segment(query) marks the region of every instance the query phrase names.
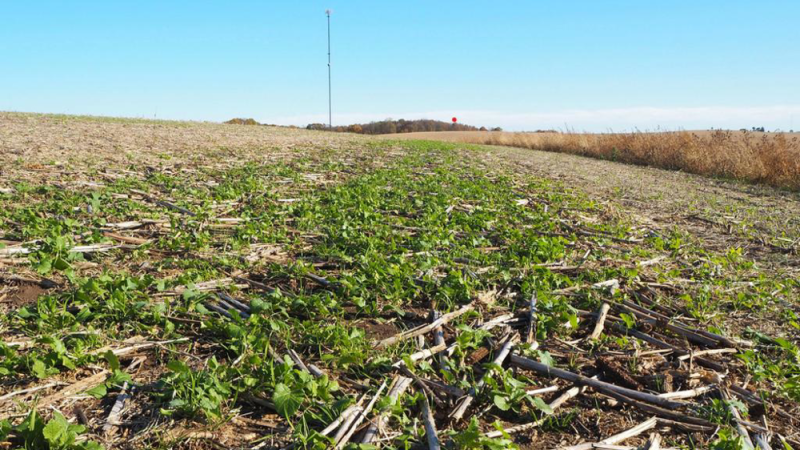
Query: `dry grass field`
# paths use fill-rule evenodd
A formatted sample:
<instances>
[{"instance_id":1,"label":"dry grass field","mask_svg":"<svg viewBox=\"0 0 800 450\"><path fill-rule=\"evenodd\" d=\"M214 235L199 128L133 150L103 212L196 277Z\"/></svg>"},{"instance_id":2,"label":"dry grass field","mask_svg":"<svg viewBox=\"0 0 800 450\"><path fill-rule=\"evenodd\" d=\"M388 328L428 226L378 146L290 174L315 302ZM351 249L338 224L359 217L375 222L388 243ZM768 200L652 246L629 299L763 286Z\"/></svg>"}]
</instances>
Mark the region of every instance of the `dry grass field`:
<instances>
[{"instance_id":1,"label":"dry grass field","mask_svg":"<svg viewBox=\"0 0 800 450\"><path fill-rule=\"evenodd\" d=\"M0 113L0 448L95 449L141 449L426 448L438 442L448 448L640 448L660 438L662 448L739 448L747 440L768 442L774 448L800 448L800 194L782 189L563 153L502 146L393 139L258 126Z\"/></svg>"},{"instance_id":2,"label":"dry grass field","mask_svg":"<svg viewBox=\"0 0 800 450\"><path fill-rule=\"evenodd\" d=\"M574 154L628 163L682 171L709 176L722 177L792 189L800 191L800 133L771 133L728 131L680 131L651 133L645 132L602 134L558 133L463 132L413 133L401 135L401 139L428 139L455 142L508 146Z\"/></svg>"}]
</instances>

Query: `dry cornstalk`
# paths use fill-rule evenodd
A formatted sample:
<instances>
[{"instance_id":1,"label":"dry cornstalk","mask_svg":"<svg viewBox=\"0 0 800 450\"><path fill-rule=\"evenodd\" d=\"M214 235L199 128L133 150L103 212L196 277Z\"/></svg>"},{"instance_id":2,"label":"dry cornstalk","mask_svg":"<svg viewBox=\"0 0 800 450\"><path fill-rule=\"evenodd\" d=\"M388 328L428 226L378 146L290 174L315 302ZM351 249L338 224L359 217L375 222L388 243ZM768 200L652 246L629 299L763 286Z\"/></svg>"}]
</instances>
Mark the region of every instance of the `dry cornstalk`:
<instances>
[{"instance_id":1,"label":"dry cornstalk","mask_svg":"<svg viewBox=\"0 0 800 450\"><path fill-rule=\"evenodd\" d=\"M761 433L756 433L754 436L756 446L761 450L772 450L772 449L769 443L770 438L768 435Z\"/></svg>"},{"instance_id":2,"label":"dry cornstalk","mask_svg":"<svg viewBox=\"0 0 800 450\"><path fill-rule=\"evenodd\" d=\"M536 292L534 291L531 296L529 303L529 320L527 332L527 337L526 342L534 348L538 347L538 344L536 342L536 321L537 301Z\"/></svg>"},{"instance_id":3,"label":"dry cornstalk","mask_svg":"<svg viewBox=\"0 0 800 450\"><path fill-rule=\"evenodd\" d=\"M477 328L487 331L493 328L509 321L514 318L514 314L505 314L493 318L488 321L482 324Z\"/></svg>"},{"instance_id":4,"label":"dry cornstalk","mask_svg":"<svg viewBox=\"0 0 800 450\"><path fill-rule=\"evenodd\" d=\"M347 444L352 436L358 429L361 423L371 411L383 391L386 387L385 379L367 406L360 411L355 416L355 418L349 426L347 432L335 443L335 448L342 448Z\"/></svg>"},{"instance_id":5,"label":"dry cornstalk","mask_svg":"<svg viewBox=\"0 0 800 450\"><path fill-rule=\"evenodd\" d=\"M637 266L641 267L645 267L656 264L661 261L667 258L667 256L666 255L662 255L648 260L636 262Z\"/></svg>"},{"instance_id":6,"label":"dry cornstalk","mask_svg":"<svg viewBox=\"0 0 800 450\"><path fill-rule=\"evenodd\" d=\"M230 311L236 311L242 318L246 319L251 315L232 304L226 301L219 297L219 305L213 305L221 308L230 314Z\"/></svg>"},{"instance_id":7,"label":"dry cornstalk","mask_svg":"<svg viewBox=\"0 0 800 450\"><path fill-rule=\"evenodd\" d=\"M173 343L185 342L190 339L185 337L171 340L163 341L149 342L145 342L127 347L116 349L111 350L114 355L119 356L125 355L132 352L156 346L160 346ZM93 351L93 354L98 354L103 353L108 350L106 347Z\"/></svg>"},{"instance_id":8,"label":"dry cornstalk","mask_svg":"<svg viewBox=\"0 0 800 450\"><path fill-rule=\"evenodd\" d=\"M486 380L490 375L492 371L487 371L478 383L459 404L454 411L450 413L450 418L454 420L460 420L463 416L470 405L485 384ZM496 357L493 361L493 365L501 365L510 353L514 345L515 337L517 336L510 336L506 341Z\"/></svg>"},{"instance_id":9,"label":"dry cornstalk","mask_svg":"<svg viewBox=\"0 0 800 450\"><path fill-rule=\"evenodd\" d=\"M434 345L445 344L444 334L441 325L433 329L433 335ZM447 370L447 362L448 356L445 351L441 351L437 356L439 368L442 370ZM435 310L432 310L431 315L431 320L434 321L440 317L441 317L441 313Z\"/></svg>"},{"instance_id":10,"label":"dry cornstalk","mask_svg":"<svg viewBox=\"0 0 800 450\"><path fill-rule=\"evenodd\" d=\"M688 351L674 346L664 341L637 330L627 328L622 323L614 322L611 326L619 333L632 336L649 343L659 348L672 350L676 355L685 355L689 353ZM724 372L726 367L716 362L701 357L693 358L693 360L699 364L719 372Z\"/></svg>"},{"instance_id":11,"label":"dry cornstalk","mask_svg":"<svg viewBox=\"0 0 800 450\"><path fill-rule=\"evenodd\" d=\"M645 413L657 415L664 424L668 422L677 427L692 431L710 431L715 428L715 424L707 420L678 412L669 410L655 406L651 404L639 401L614 391L603 392L615 400L633 406ZM662 418L667 420L663 422Z\"/></svg>"},{"instance_id":12,"label":"dry cornstalk","mask_svg":"<svg viewBox=\"0 0 800 450\"><path fill-rule=\"evenodd\" d=\"M494 438L503 436L503 433L512 434L531 429L539 426L545 422L547 418L545 417L533 422L509 428L502 431L497 430L485 434L485 437ZM581 393L585 392L586 388L585 386L577 386L569 389L549 404L549 407L554 411L567 401Z\"/></svg>"},{"instance_id":13,"label":"dry cornstalk","mask_svg":"<svg viewBox=\"0 0 800 450\"><path fill-rule=\"evenodd\" d=\"M378 415L377 419L371 423L365 432L361 442L367 444L373 442L386 423L387 419L385 411L381 411ZM387 394L389 398L395 401L406 391L413 381L412 379L402 376L398 376L393 383Z\"/></svg>"},{"instance_id":14,"label":"dry cornstalk","mask_svg":"<svg viewBox=\"0 0 800 450\"><path fill-rule=\"evenodd\" d=\"M68 252L73 253L85 253L106 252L115 249L136 249L135 245L103 244L93 244L89 245L85 245L75 246L69 249ZM16 247L0 248L0 255L23 255L33 253L37 249L33 247Z\"/></svg>"},{"instance_id":15,"label":"dry cornstalk","mask_svg":"<svg viewBox=\"0 0 800 450\"><path fill-rule=\"evenodd\" d=\"M461 389L457 387L446 384L437 380L435 380L420 378L423 383L438 392L442 392L452 397L459 398L464 396L467 393Z\"/></svg>"},{"instance_id":16,"label":"dry cornstalk","mask_svg":"<svg viewBox=\"0 0 800 450\"><path fill-rule=\"evenodd\" d=\"M555 290L550 293L553 295L570 295L582 289L589 288L597 290L612 290L618 289L619 285L619 281L616 279L611 279L589 285L579 285L571 286L566 288Z\"/></svg>"},{"instance_id":17,"label":"dry cornstalk","mask_svg":"<svg viewBox=\"0 0 800 450\"><path fill-rule=\"evenodd\" d=\"M754 445L749 435L749 433L743 422L738 410L730 400L730 396L726 389L722 388L719 391L733 419L734 428L741 438L745 449L753 449Z\"/></svg>"},{"instance_id":18,"label":"dry cornstalk","mask_svg":"<svg viewBox=\"0 0 800 450\"><path fill-rule=\"evenodd\" d=\"M27 394L35 392L57 386L65 385L68 383L58 382L52 382L43 385L12 392L4 395L0 397L0 403L4 402L4 401L19 395Z\"/></svg>"},{"instance_id":19,"label":"dry cornstalk","mask_svg":"<svg viewBox=\"0 0 800 450\"><path fill-rule=\"evenodd\" d=\"M79 393L89 389L94 386L102 383L110 372L105 369L95 374L77 381L58 392L44 398L36 404L36 408L39 409L45 408L62 399ZM0 420L5 419L11 415L6 412L0 412Z\"/></svg>"},{"instance_id":20,"label":"dry cornstalk","mask_svg":"<svg viewBox=\"0 0 800 450\"><path fill-rule=\"evenodd\" d=\"M599 338L602 333L607 315L610 309L610 305L607 303L603 303L598 313L597 319L595 327L592 332L587 339L592 340Z\"/></svg>"},{"instance_id":21,"label":"dry cornstalk","mask_svg":"<svg viewBox=\"0 0 800 450\"><path fill-rule=\"evenodd\" d=\"M106 237L122 242L130 244L139 245L147 244L151 242L150 240L146 239L139 238L121 235L116 233L110 232L105 232L102 234Z\"/></svg>"},{"instance_id":22,"label":"dry cornstalk","mask_svg":"<svg viewBox=\"0 0 800 450\"><path fill-rule=\"evenodd\" d=\"M110 412L106 419L105 423L103 427L103 432L106 433L110 432L114 426L118 424L120 415L121 415L125 400L131 397L127 392L129 382L125 381L120 392L117 396ZM128 371L132 370L142 362L145 358L138 358L128 366Z\"/></svg>"},{"instance_id":23,"label":"dry cornstalk","mask_svg":"<svg viewBox=\"0 0 800 450\"><path fill-rule=\"evenodd\" d=\"M682 430L688 432L707 432L712 431L716 428L710 425L702 425L694 424L666 419L660 416L658 419L660 425L665 427L669 427Z\"/></svg>"},{"instance_id":24,"label":"dry cornstalk","mask_svg":"<svg viewBox=\"0 0 800 450\"><path fill-rule=\"evenodd\" d=\"M333 438L334 446L338 446L339 442L341 442L344 437L348 432L353 424L357 419L360 414L363 410L363 406L356 406L350 414L343 418L341 425L338 429L336 434Z\"/></svg>"},{"instance_id":25,"label":"dry cornstalk","mask_svg":"<svg viewBox=\"0 0 800 450\"><path fill-rule=\"evenodd\" d=\"M251 307L248 305L232 297L224 292L218 292L217 295L220 299L225 301L233 306L240 311L246 313L251 313Z\"/></svg>"},{"instance_id":26,"label":"dry cornstalk","mask_svg":"<svg viewBox=\"0 0 800 450\"><path fill-rule=\"evenodd\" d=\"M699 356L718 354L738 353L738 349L732 348L723 348L721 349L710 349L693 352L683 355L679 356L677 359L682 361L695 358Z\"/></svg>"},{"instance_id":27,"label":"dry cornstalk","mask_svg":"<svg viewBox=\"0 0 800 450\"><path fill-rule=\"evenodd\" d=\"M357 410L360 406L357 403L356 405L352 405L347 408L341 413L337 419L332 422L324 429L319 433L325 437L338 427L343 422L349 419Z\"/></svg>"},{"instance_id":28,"label":"dry cornstalk","mask_svg":"<svg viewBox=\"0 0 800 450\"><path fill-rule=\"evenodd\" d=\"M435 346L412 354L407 357L413 362L428 358L442 351L446 350L447 346L444 342L440 344ZM398 368L404 365L406 360L402 359L392 364L393 368Z\"/></svg>"},{"instance_id":29,"label":"dry cornstalk","mask_svg":"<svg viewBox=\"0 0 800 450\"><path fill-rule=\"evenodd\" d=\"M661 321L666 322L670 322L676 326L716 341L720 344L730 347L752 347L753 343L748 341L736 340L714 333L704 330L692 327L679 321L677 321L665 315L648 308L642 306L628 300L623 300L623 304ZM643 299L644 297L634 291L638 298Z\"/></svg>"},{"instance_id":30,"label":"dry cornstalk","mask_svg":"<svg viewBox=\"0 0 800 450\"><path fill-rule=\"evenodd\" d=\"M429 450L438 450L441 448L434 420L427 397L423 393L422 410L423 420L425 424L426 436Z\"/></svg>"},{"instance_id":31,"label":"dry cornstalk","mask_svg":"<svg viewBox=\"0 0 800 450\"><path fill-rule=\"evenodd\" d=\"M472 305L467 305L456 311L443 315L432 323L426 324L404 332L383 340L375 344L375 348L383 348L403 340L426 334L432 330L474 309Z\"/></svg>"},{"instance_id":32,"label":"dry cornstalk","mask_svg":"<svg viewBox=\"0 0 800 450\"><path fill-rule=\"evenodd\" d=\"M650 438L649 436L648 442L643 450L660 450L660 447L662 438L659 433L651 433Z\"/></svg>"},{"instance_id":33,"label":"dry cornstalk","mask_svg":"<svg viewBox=\"0 0 800 450\"><path fill-rule=\"evenodd\" d=\"M553 367L547 365L512 353L511 358L511 364L525 369L532 370L543 375L554 376L575 383L586 385L604 393L613 392L627 396L631 398L654 404L671 409L677 409L685 405L655 395L626 388L571 372Z\"/></svg>"},{"instance_id":34,"label":"dry cornstalk","mask_svg":"<svg viewBox=\"0 0 800 450\"><path fill-rule=\"evenodd\" d=\"M712 385L703 386L693 389L666 393L658 394L659 397L669 399L683 399L696 397L704 394L716 388L716 386Z\"/></svg>"},{"instance_id":35,"label":"dry cornstalk","mask_svg":"<svg viewBox=\"0 0 800 450\"><path fill-rule=\"evenodd\" d=\"M322 377L326 373L313 364L308 364L307 367L310 373L316 378Z\"/></svg>"},{"instance_id":36,"label":"dry cornstalk","mask_svg":"<svg viewBox=\"0 0 800 450\"><path fill-rule=\"evenodd\" d=\"M531 396L544 394L557 391L559 389L559 385L553 385L548 387L530 390L526 391L526 394Z\"/></svg>"},{"instance_id":37,"label":"dry cornstalk","mask_svg":"<svg viewBox=\"0 0 800 450\"><path fill-rule=\"evenodd\" d=\"M172 203L165 200L159 199L155 197L144 191L139 190L135 189L130 189L131 192L140 196L145 200L152 203L174 210L186 215L193 216L197 214L185 208L176 205Z\"/></svg>"},{"instance_id":38,"label":"dry cornstalk","mask_svg":"<svg viewBox=\"0 0 800 450\"><path fill-rule=\"evenodd\" d=\"M443 407L446 405L444 403L430 387L417 375L404 366L401 366L399 369L407 376L413 379L417 386L424 392L436 403L437 407Z\"/></svg>"},{"instance_id":39,"label":"dry cornstalk","mask_svg":"<svg viewBox=\"0 0 800 450\"><path fill-rule=\"evenodd\" d=\"M670 319L664 319L660 317L656 317L633 306L634 302L622 301L628 303L622 304L616 304L615 307L624 312L630 313L638 317L641 321L667 330L678 335L685 337L689 340L698 344L713 347L718 345L720 341L699 334L691 330L686 327L673 324Z\"/></svg>"},{"instance_id":40,"label":"dry cornstalk","mask_svg":"<svg viewBox=\"0 0 800 450\"><path fill-rule=\"evenodd\" d=\"M298 354L292 349L288 349L287 352L290 358L302 371L310 373L310 370L302 360Z\"/></svg>"},{"instance_id":41,"label":"dry cornstalk","mask_svg":"<svg viewBox=\"0 0 800 450\"><path fill-rule=\"evenodd\" d=\"M233 278L224 278L197 283L193 287L194 290L203 292L204 291L214 291L222 288L234 286L240 289L245 289L250 286L243 284L236 284ZM169 296L180 295L190 288L186 286L179 286L170 291L165 291L159 294L159 296Z\"/></svg>"},{"instance_id":42,"label":"dry cornstalk","mask_svg":"<svg viewBox=\"0 0 800 450\"><path fill-rule=\"evenodd\" d=\"M638 435L653 428L657 425L657 417L651 417L651 418L629 429L617 434L604 439L596 443L586 443L568 447L563 447L562 450L588 450L593 448L597 445L613 445Z\"/></svg>"}]
</instances>

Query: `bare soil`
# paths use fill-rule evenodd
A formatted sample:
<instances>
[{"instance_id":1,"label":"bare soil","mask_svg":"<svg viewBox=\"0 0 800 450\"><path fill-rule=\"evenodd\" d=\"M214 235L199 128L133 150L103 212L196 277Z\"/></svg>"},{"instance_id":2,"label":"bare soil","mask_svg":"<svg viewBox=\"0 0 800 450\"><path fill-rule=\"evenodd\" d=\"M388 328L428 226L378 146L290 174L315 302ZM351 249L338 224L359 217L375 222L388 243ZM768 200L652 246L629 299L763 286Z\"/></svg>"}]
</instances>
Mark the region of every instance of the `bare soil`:
<instances>
[{"instance_id":1,"label":"bare soil","mask_svg":"<svg viewBox=\"0 0 800 450\"><path fill-rule=\"evenodd\" d=\"M5 303L9 309L18 309L20 308L36 302L39 296L46 292L46 290L35 284L30 284L26 283L12 288L12 292L7 299L2 303Z\"/></svg>"}]
</instances>

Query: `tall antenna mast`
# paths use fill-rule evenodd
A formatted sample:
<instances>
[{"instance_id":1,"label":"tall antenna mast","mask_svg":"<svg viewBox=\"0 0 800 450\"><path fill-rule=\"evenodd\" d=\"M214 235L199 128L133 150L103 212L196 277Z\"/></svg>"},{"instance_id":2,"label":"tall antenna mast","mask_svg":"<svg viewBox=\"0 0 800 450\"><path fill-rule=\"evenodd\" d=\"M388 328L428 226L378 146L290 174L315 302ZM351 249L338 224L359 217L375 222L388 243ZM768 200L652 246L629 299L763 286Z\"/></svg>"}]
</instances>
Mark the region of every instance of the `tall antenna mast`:
<instances>
[{"instance_id":1,"label":"tall antenna mast","mask_svg":"<svg viewBox=\"0 0 800 450\"><path fill-rule=\"evenodd\" d=\"M329 110L329 129L332 129L332 106L331 83L331 56L330 33L330 22L331 10L327 8L326 12L328 31L328 70Z\"/></svg>"}]
</instances>

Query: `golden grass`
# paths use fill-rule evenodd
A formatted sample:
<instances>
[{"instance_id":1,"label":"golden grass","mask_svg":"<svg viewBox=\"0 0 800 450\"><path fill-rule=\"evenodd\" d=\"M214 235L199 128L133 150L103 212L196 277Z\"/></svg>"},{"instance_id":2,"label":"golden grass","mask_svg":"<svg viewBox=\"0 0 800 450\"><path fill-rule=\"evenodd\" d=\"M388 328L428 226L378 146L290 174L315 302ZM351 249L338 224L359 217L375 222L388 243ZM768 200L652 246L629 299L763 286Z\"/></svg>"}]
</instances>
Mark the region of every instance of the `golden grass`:
<instances>
[{"instance_id":1,"label":"golden grass","mask_svg":"<svg viewBox=\"0 0 800 450\"><path fill-rule=\"evenodd\" d=\"M783 133L759 133L717 130L694 132L687 131L650 133L642 132L604 134L556 133L508 133L486 132L451 133L424 133L426 139L441 139L478 144L499 145L575 154L639 165L645 165L674 170L680 170L701 175L731 178L796 190L800 190L800 138L797 134Z\"/></svg>"}]
</instances>

